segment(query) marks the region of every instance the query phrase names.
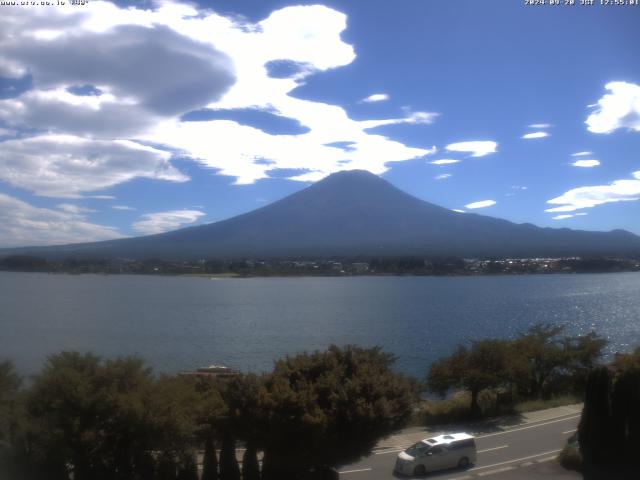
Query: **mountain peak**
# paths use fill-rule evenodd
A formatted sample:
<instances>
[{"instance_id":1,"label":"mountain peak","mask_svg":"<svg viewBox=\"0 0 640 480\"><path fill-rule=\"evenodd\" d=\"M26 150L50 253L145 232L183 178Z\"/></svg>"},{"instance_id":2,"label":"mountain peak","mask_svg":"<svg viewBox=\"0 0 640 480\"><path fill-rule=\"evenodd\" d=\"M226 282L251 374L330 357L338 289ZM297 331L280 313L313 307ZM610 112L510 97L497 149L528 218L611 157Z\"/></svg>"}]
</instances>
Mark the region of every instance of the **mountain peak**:
<instances>
[{"instance_id":1,"label":"mountain peak","mask_svg":"<svg viewBox=\"0 0 640 480\"><path fill-rule=\"evenodd\" d=\"M366 170L345 170L333 174L285 198L256 210L223 221L150 236L63 247L28 250L33 253L72 257L180 258L287 257L367 256L410 255L485 257L577 256L586 254L615 255L640 252L640 238L627 232L589 232L560 229L541 228L528 224L518 225L505 220L479 215L460 215L448 209L423 201L399 189L384 179Z\"/></svg>"},{"instance_id":2,"label":"mountain peak","mask_svg":"<svg viewBox=\"0 0 640 480\"><path fill-rule=\"evenodd\" d=\"M354 169L352 170L344 170L333 173L329 175L322 180L325 180L331 178L379 178L379 176L367 170L359 169Z\"/></svg>"},{"instance_id":3,"label":"mountain peak","mask_svg":"<svg viewBox=\"0 0 640 480\"><path fill-rule=\"evenodd\" d=\"M332 183L343 183L350 182L379 184L383 183L388 184L385 180L378 176L366 170L355 169L353 170L345 170L336 172L331 174L317 182L315 184Z\"/></svg>"}]
</instances>

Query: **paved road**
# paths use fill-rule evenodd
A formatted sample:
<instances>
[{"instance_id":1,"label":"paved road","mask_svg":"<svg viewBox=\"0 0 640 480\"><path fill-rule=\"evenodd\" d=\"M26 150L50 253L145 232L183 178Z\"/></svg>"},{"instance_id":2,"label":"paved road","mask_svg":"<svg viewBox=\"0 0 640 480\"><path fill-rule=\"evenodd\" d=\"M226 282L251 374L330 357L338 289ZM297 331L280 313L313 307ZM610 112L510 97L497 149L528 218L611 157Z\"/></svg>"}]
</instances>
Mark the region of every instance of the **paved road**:
<instances>
[{"instance_id":1,"label":"paved road","mask_svg":"<svg viewBox=\"0 0 640 480\"><path fill-rule=\"evenodd\" d=\"M513 421L511 425L506 422L490 425L479 425L471 429L476 434L478 453L477 463L466 470L452 470L430 474L426 477L441 480L467 480L491 476L491 478L512 478L506 472L515 473L516 469L529 468L540 470L544 464L553 460L564 445L567 439L576 429L580 414L580 406L562 407L531 415L523 419ZM380 445L373 455L357 463L345 467L340 470L340 479L345 480L386 480L400 478L392 472L398 452L422 438L442 433L416 430L397 435L385 444Z\"/></svg>"}]
</instances>

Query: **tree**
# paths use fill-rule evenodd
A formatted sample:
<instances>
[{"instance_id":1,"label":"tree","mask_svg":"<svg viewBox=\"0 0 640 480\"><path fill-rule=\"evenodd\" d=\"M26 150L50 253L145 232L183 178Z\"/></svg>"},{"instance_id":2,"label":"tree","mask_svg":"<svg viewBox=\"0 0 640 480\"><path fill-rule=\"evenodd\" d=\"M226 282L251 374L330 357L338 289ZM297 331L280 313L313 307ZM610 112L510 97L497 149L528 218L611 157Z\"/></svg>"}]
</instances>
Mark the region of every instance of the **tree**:
<instances>
[{"instance_id":1,"label":"tree","mask_svg":"<svg viewBox=\"0 0 640 480\"><path fill-rule=\"evenodd\" d=\"M260 469L257 456L258 448L263 447L269 443L268 425L265 420L267 413L264 406L264 399L267 394L265 389L264 378L250 374L230 378L225 382L221 392L228 409L226 427L234 432L237 438L245 441L245 451L243 455L242 470L242 480L260 480Z\"/></svg>"},{"instance_id":2,"label":"tree","mask_svg":"<svg viewBox=\"0 0 640 480\"><path fill-rule=\"evenodd\" d=\"M602 464L610 461L611 446L612 442L611 406L610 399L611 379L609 371L606 367L600 367L592 371L589 375L585 395L585 400L578 431L578 435L581 454L586 463L597 464Z\"/></svg>"},{"instance_id":3,"label":"tree","mask_svg":"<svg viewBox=\"0 0 640 480\"><path fill-rule=\"evenodd\" d=\"M579 443L585 469L585 478L637 478L637 457L640 450L640 412L638 408L640 404L640 349L636 349L632 354L618 354L610 366L594 368L588 376L584 406L578 430Z\"/></svg>"},{"instance_id":4,"label":"tree","mask_svg":"<svg viewBox=\"0 0 640 480\"><path fill-rule=\"evenodd\" d=\"M167 473L169 460L174 461L194 444L195 422L192 413L197 400L197 393L182 378L166 377L157 380L141 359L130 357L104 361L94 355L64 352L49 358L41 374L36 377L32 386L26 393L26 409L29 420L29 458L33 464L45 464L54 471L71 470L75 480L85 480L148 478L153 467L153 458L158 456L165 464L163 472Z\"/></svg>"},{"instance_id":5,"label":"tree","mask_svg":"<svg viewBox=\"0 0 640 480\"><path fill-rule=\"evenodd\" d=\"M177 480L177 463L175 457L169 452L164 452L159 455L156 477L157 480Z\"/></svg>"},{"instance_id":6,"label":"tree","mask_svg":"<svg viewBox=\"0 0 640 480\"><path fill-rule=\"evenodd\" d=\"M16 458L18 454L16 447L18 442L17 435L17 429L21 427L20 422L21 413L20 404L18 398L22 379L15 373L14 364L9 360L0 362L0 478L11 478L15 473L14 471Z\"/></svg>"},{"instance_id":7,"label":"tree","mask_svg":"<svg viewBox=\"0 0 640 480\"><path fill-rule=\"evenodd\" d=\"M607 344L607 340L601 337L594 332L591 332L586 335L571 337L567 337L561 341L565 353L566 369L571 379L574 390L579 393L583 393L586 387L586 382L590 371L597 365L597 361L601 358L603 350Z\"/></svg>"},{"instance_id":8,"label":"tree","mask_svg":"<svg viewBox=\"0 0 640 480\"><path fill-rule=\"evenodd\" d=\"M212 435L209 435L205 440L204 448L203 466L203 470L201 480L218 480L218 465L214 441Z\"/></svg>"},{"instance_id":9,"label":"tree","mask_svg":"<svg viewBox=\"0 0 640 480\"><path fill-rule=\"evenodd\" d=\"M415 397L408 380L390 369L395 357L376 348L366 349L350 346L343 348L331 346L327 351L301 354L276 361L272 374L265 381L266 392L265 407L267 411L269 441L265 448L262 479L292 479L307 476L312 470L319 476L333 467L351 462L371 452L377 441L403 425L410 416Z\"/></svg>"},{"instance_id":10,"label":"tree","mask_svg":"<svg viewBox=\"0 0 640 480\"><path fill-rule=\"evenodd\" d=\"M231 430L232 429L227 429L223 434L222 446L220 454L220 480L240 480L240 471L236 456L235 445L235 439Z\"/></svg>"},{"instance_id":11,"label":"tree","mask_svg":"<svg viewBox=\"0 0 640 480\"><path fill-rule=\"evenodd\" d=\"M480 340L472 343L470 349L460 345L452 355L435 362L431 367L427 376L427 386L430 390L443 396L447 394L452 388L463 388L471 393L470 414L474 418L480 415L480 408L478 400L480 392L489 388L496 388L502 385L507 381L508 345L504 340Z\"/></svg>"},{"instance_id":12,"label":"tree","mask_svg":"<svg viewBox=\"0 0 640 480\"><path fill-rule=\"evenodd\" d=\"M220 438L224 422L228 415L229 410L221 394L223 381L209 378L191 378L192 386L198 397L198 402L194 410L197 425L196 436L199 445L204 447L203 469L202 480L218 480L219 476L218 469L219 465L216 450L216 438Z\"/></svg>"},{"instance_id":13,"label":"tree","mask_svg":"<svg viewBox=\"0 0 640 480\"><path fill-rule=\"evenodd\" d=\"M182 456L178 469L177 480L198 480L198 472L195 455L195 452L185 452Z\"/></svg>"},{"instance_id":14,"label":"tree","mask_svg":"<svg viewBox=\"0 0 640 480\"><path fill-rule=\"evenodd\" d=\"M566 352L562 345L562 341L556 337L564 330L564 326L560 326L548 324L535 324L524 334L514 341L515 351L522 355L526 369L526 383L520 382L521 393L528 397L537 397L542 395L546 383L558 369L567 364L567 357Z\"/></svg>"},{"instance_id":15,"label":"tree","mask_svg":"<svg viewBox=\"0 0 640 480\"><path fill-rule=\"evenodd\" d=\"M16 407L15 402L22 380L15 372L13 363L7 360L0 362L0 447L4 444L11 442L11 428L13 413Z\"/></svg>"},{"instance_id":16,"label":"tree","mask_svg":"<svg viewBox=\"0 0 640 480\"><path fill-rule=\"evenodd\" d=\"M612 420L614 433L621 441L621 447L617 450L621 454L616 461L631 466L635 466L637 462L637 456L640 451L640 411L638 407L640 403L640 347L631 353L617 355L612 364L612 368L615 375L615 381L612 394Z\"/></svg>"},{"instance_id":17,"label":"tree","mask_svg":"<svg viewBox=\"0 0 640 480\"><path fill-rule=\"evenodd\" d=\"M243 455L242 472L242 480L260 480L260 469L257 457L257 449L256 445L253 441L249 441L246 445L246 449Z\"/></svg>"}]
</instances>

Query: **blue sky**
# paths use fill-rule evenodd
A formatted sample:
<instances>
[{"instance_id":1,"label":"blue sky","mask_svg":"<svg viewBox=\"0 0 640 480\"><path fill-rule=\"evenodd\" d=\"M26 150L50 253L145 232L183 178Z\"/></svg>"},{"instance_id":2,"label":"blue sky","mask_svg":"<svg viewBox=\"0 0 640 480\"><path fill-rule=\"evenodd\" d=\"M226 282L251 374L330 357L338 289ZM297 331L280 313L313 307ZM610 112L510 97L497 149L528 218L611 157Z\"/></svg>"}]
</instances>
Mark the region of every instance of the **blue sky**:
<instances>
[{"instance_id":1,"label":"blue sky","mask_svg":"<svg viewBox=\"0 0 640 480\"><path fill-rule=\"evenodd\" d=\"M598 230L621 228L640 234L640 43L640 6L524 5L524 1L499 0L423 1L219 1L201 2L90 2L84 6L1 6L0 25L0 246L40 245L97 240L152 233L221 220L275 201L339 170L359 168L370 170L419 198L450 208L546 226Z\"/></svg>"}]
</instances>

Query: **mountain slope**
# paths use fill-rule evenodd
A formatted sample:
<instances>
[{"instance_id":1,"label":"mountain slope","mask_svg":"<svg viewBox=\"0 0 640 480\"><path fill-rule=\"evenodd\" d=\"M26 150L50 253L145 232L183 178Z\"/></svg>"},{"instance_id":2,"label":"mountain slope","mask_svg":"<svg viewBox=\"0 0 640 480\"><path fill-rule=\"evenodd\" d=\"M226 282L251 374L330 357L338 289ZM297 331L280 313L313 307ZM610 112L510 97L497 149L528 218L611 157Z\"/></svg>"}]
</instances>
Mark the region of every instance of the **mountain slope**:
<instances>
[{"instance_id":1,"label":"mountain slope","mask_svg":"<svg viewBox=\"0 0 640 480\"><path fill-rule=\"evenodd\" d=\"M560 256L594 254L616 255L640 252L640 238L625 231L595 232L542 228L529 224L516 224L500 219L474 214L455 212L418 199L396 188L384 180L366 171L348 171L334 174L303 190L262 208L221 222L182 229L157 235L93 243L44 248L20 249L33 254L52 256L188 259L214 257L261 257L386 255L522 256Z\"/></svg>"}]
</instances>

